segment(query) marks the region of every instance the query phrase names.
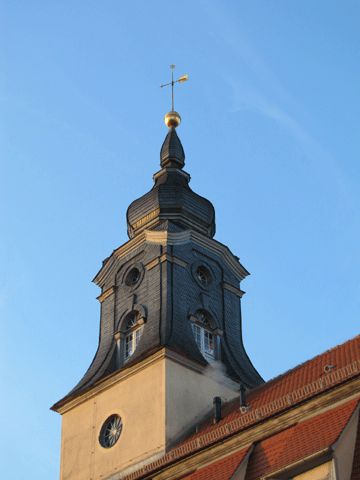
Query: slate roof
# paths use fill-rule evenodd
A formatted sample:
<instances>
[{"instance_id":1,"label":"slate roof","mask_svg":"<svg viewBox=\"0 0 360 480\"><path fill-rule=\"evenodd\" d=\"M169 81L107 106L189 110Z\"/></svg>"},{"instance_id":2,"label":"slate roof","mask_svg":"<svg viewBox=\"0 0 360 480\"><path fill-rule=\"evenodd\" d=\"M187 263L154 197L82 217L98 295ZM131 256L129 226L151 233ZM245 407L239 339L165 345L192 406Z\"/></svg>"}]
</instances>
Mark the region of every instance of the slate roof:
<instances>
[{"instance_id":1,"label":"slate roof","mask_svg":"<svg viewBox=\"0 0 360 480\"><path fill-rule=\"evenodd\" d=\"M183 168L185 161L185 155L183 147L177 134L176 130L173 126L172 128L170 128L161 148L160 155L161 168L168 167L174 167Z\"/></svg>"},{"instance_id":2,"label":"slate roof","mask_svg":"<svg viewBox=\"0 0 360 480\"><path fill-rule=\"evenodd\" d=\"M180 140L175 130L170 128L160 151L162 169L154 175L155 184L149 192L131 203L127 211L128 234L133 239L120 255L121 246L107 258L94 280L102 288L102 294L98 297L101 302L99 344L91 365L77 384L68 394L53 405L52 409L57 410L72 398L90 389L97 383L120 369L130 367L160 349L165 347L205 367L208 363L197 346L191 326L190 318L203 309L213 321L213 325L222 335L219 356L230 378L248 387L253 387L264 381L248 358L242 341L241 310L239 299L243 293L240 289L240 282L248 273L229 249L212 239L215 232L215 210L210 201L193 192L189 186L190 175L182 170L185 156ZM144 331L134 352L125 363L123 354L125 329L127 314L141 314L144 325ZM197 243L189 234L186 241L176 244L147 241L145 235L140 235L143 230L183 234L184 230L201 238ZM135 285L127 285L124 273L134 266L142 271L141 280ZM197 280L196 264L201 264L211 272L212 281L206 286ZM147 268L153 261L162 263L164 259L170 267ZM115 339L115 334L121 332L120 345Z\"/></svg>"},{"instance_id":3,"label":"slate roof","mask_svg":"<svg viewBox=\"0 0 360 480\"><path fill-rule=\"evenodd\" d=\"M181 142L174 128L170 128L161 148L160 155L160 162L162 169L154 175L154 186L150 191L131 203L127 211L128 234L131 239L145 229L153 229L166 220L173 222L183 229L192 229L212 238L215 233L215 211L212 202L197 194L189 187L190 175L183 171L185 155Z\"/></svg>"}]
</instances>

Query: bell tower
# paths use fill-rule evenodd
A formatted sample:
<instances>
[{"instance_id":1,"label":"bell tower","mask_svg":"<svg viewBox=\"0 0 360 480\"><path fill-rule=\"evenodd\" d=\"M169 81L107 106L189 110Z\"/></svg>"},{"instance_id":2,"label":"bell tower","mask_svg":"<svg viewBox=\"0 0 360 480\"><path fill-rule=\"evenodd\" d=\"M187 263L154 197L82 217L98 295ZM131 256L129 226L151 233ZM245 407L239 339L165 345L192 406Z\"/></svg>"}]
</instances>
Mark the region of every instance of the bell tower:
<instances>
[{"instance_id":1,"label":"bell tower","mask_svg":"<svg viewBox=\"0 0 360 480\"><path fill-rule=\"evenodd\" d=\"M99 344L91 365L79 383L51 408L62 415L61 480L117 479L162 455L200 422L212 409L214 396L226 401L238 396L240 387L248 389L261 383L262 379L247 356L242 341L240 300L243 294L239 284L249 273L226 246L215 240L215 211L211 202L192 191L189 185L190 176L185 170L185 153L177 133L181 116L173 109L164 117L168 130L160 152L160 169L153 177L154 185L148 193L131 203L127 211L127 226L129 241L115 250L104 262L94 281L101 289L99 300L101 310Z\"/></svg>"}]
</instances>

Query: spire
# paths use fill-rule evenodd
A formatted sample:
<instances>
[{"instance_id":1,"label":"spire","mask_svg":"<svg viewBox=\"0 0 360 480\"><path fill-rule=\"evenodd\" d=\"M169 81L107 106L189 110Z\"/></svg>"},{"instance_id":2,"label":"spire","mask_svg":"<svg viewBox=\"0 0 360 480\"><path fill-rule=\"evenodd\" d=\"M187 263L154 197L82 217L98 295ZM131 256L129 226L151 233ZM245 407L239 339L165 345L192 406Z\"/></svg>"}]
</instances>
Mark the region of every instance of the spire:
<instances>
[{"instance_id":1,"label":"spire","mask_svg":"<svg viewBox=\"0 0 360 480\"><path fill-rule=\"evenodd\" d=\"M174 109L174 85L188 80L188 75L184 75L174 81L173 70L175 66L171 65L172 74L170 82L160 87L171 86L172 92L172 110L165 115L165 123L168 127L168 131L160 151L160 160L161 170L153 175L154 185L151 190L131 203L127 211L128 234L131 239L145 230L163 229L190 230L196 231L212 239L215 233L215 211L211 202L192 191L189 186L190 175L183 170L185 162L185 155L183 147L176 131L181 121L180 115Z\"/></svg>"},{"instance_id":2,"label":"spire","mask_svg":"<svg viewBox=\"0 0 360 480\"><path fill-rule=\"evenodd\" d=\"M183 75L176 80L174 80L174 74L175 64L170 64L171 74L171 82L159 86L162 88L167 86L171 86L171 91L172 107L171 111L166 114L164 119L166 126L170 129L162 145L160 155L160 163L162 168L171 167L183 169L185 157L183 148L175 129L181 124L181 118L178 112L174 110L174 84L184 82L188 80L188 74Z\"/></svg>"},{"instance_id":3,"label":"spire","mask_svg":"<svg viewBox=\"0 0 360 480\"><path fill-rule=\"evenodd\" d=\"M160 155L160 164L162 168L169 167L173 167L182 169L184 165L185 161L185 155L183 147L174 127L171 127L165 139L161 148Z\"/></svg>"}]
</instances>

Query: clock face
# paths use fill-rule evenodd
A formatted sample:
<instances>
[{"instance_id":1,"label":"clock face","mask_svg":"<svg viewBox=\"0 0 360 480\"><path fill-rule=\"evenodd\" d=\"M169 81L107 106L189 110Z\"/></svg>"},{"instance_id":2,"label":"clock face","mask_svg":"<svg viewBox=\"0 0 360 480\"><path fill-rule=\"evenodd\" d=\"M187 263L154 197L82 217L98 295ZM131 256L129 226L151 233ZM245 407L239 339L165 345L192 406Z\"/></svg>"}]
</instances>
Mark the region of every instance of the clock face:
<instances>
[{"instance_id":1,"label":"clock face","mask_svg":"<svg viewBox=\"0 0 360 480\"><path fill-rule=\"evenodd\" d=\"M101 429L99 437L99 441L101 445L105 448L109 448L113 447L118 440L121 434L122 430L122 421L120 416L114 414L109 417L104 423Z\"/></svg>"}]
</instances>

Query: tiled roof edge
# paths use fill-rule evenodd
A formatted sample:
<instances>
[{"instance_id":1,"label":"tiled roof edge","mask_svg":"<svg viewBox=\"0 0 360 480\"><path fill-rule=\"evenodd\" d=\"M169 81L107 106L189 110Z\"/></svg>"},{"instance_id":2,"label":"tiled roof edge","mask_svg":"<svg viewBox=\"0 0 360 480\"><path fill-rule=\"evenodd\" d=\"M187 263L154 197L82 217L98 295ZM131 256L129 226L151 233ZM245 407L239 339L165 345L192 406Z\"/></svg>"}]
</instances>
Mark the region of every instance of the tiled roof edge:
<instances>
[{"instance_id":1,"label":"tiled roof edge","mask_svg":"<svg viewBox=\"0 0 360 480\"><path fill-rule=\"evenodd\" d=\"M189 455L240 431L245 428L274 414L280 412L314 396L329 389L334 386L355 376L360 373L360 359L355 361L343 367L333 371L318 379L295 390L271 402L253 410L245 413L240 417L218 427L176 447L164 456L125 476L122 480L135 480L140 478L145 475L166 465Z\"/></svg>"},{"instance_id":2,"label":"tiled roof edge","mask_svg":"<svg viewBox=\"0 0 360 480\"><path fill-rule=\"evenodd\" d=\"M287 376L291 373L297 370L302 368L308 364L319 358L336 350L341 347L343 347L348 344L354 342L356 339L360 339L360 335L356 335L356 336L342 343L340 343L320 353L309 359L308 359L301 363L283 372L276 376L271 378L264 383L253 389L252 392L256 391L260 391L263 387L267 387L273 383Z\"/></svg>"}]
</instances>

